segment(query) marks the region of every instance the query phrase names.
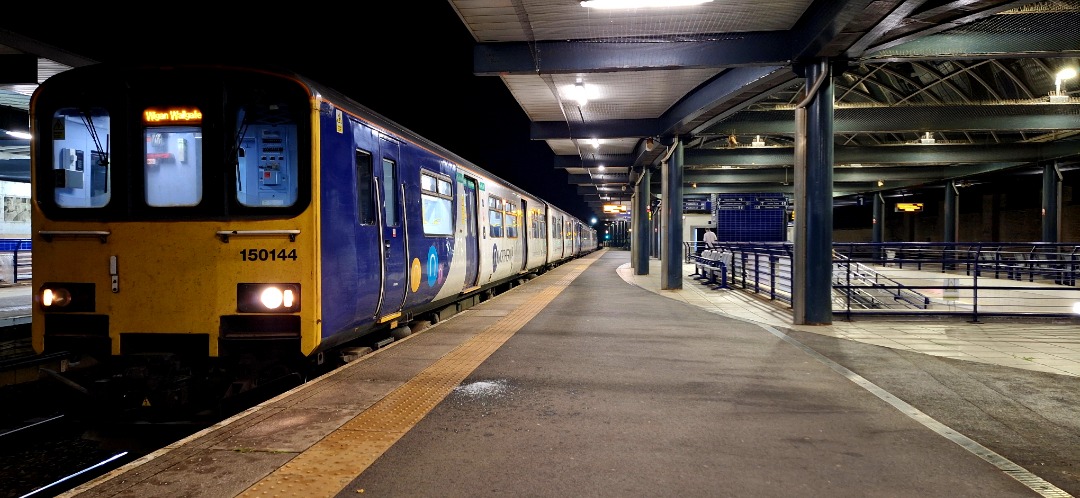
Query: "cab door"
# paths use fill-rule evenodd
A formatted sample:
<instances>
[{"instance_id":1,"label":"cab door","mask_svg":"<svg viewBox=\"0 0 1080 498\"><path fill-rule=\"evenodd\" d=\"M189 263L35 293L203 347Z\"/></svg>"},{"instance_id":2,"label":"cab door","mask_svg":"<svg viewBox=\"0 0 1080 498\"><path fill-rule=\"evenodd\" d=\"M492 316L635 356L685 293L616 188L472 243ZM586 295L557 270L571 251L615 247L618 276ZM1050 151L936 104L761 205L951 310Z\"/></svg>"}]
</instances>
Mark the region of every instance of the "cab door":
<instances>
[{"instance_id":1,"label":"cab door","mask_svg":"<svg viewBox=\"0 0 1080 498\"><path fill-rule=\"evenodd\" d=\"M405 298L407 283L407 259L403 213L403 203L399 160L400 152L399 143L384 137L380 137L380 152L381 160L375 167L374 175L377 186L377 202L381 237L382 285L379 306L375 316L377 322L386 322L398 317Z\"/></svg>"}]
</instances>

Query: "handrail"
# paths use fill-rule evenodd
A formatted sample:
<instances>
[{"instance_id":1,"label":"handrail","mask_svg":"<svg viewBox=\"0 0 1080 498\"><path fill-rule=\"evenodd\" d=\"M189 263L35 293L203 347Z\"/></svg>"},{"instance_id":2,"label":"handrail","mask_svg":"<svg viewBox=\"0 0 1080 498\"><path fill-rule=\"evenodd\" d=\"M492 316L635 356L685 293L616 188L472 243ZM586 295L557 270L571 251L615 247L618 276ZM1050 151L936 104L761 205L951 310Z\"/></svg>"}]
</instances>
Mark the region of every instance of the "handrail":
<instances>
[{"instance_id":1,"label":"handrail","mask_svg":"<svg viewBox=\"0 0 1080 498\"><path fill-rule=\"evenodd\" d=\"M11 253L10 266L10 274L5 267L2 275L0 273L0 282L19 283L30 279L32 275L32 243L31 239L0 239L0 266L8 266L8 260L5 255Z\"/></svg>"},{"instance_id":2,"label":"handrail","mask_svg":"<svg viewBox=\"0 0 1080 498\"><path fill-rule=\"evenodd\" d=\"M1073 311L1073 303L1080 303L1080 244L1032 242L952 243L871 243L845 242L834 244L833 313L844 316L864 314L900 314L930 316L966 316L973 322L988 316L1029 317L1080 320L1080 311ZM792 244L788 242L720 242L720 250L731 252L730 287L758 294L773 300L791 303L791 293L799 290L792 287Z\"/></svg>"},{"instance_id":3,"label":"handrail","mask_svg":"<svg viewBox=\"0 0 1080 498\"><path fill-rule=\"evenodd\" d=\"M850 271L851 262L846 256L834 252L834 266L841 264L837 260L843 261L849 275L854 275L857 281L865 282L865 287L884 290L890 294L894 300L903 301L909 305L919 309L926 309L930 303L930 298L923 294L910 288L898 281L883 274L863 263L855 262L855 272ZM882 285L880 281L886 281L890 285ZM834 290L841 287L834 283ZM915 299L909 298L907 294L913 295ZM849 290L854 286L847 284ZM873 277L868 279L867 275ZM896 291L892 292L893 287Z\"/></svg>"}]
</instances>

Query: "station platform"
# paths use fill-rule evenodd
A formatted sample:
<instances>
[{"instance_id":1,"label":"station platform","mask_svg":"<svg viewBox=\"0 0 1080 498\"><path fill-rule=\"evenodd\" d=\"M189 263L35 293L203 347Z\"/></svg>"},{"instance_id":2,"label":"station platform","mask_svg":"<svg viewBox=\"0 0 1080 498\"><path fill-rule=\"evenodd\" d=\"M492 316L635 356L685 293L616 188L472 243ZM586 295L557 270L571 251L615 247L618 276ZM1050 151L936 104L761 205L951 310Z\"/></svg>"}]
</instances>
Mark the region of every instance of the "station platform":
<instances>
[{"instance_id":1,"label":"station platform","mask_svg":"<svg viewBox=\"0 0 1080 498\"><path fill-rule=\"evenodd\" d=\"M64 494L82 497L440 496L827 496L832 497L909 496L1073 496L1080 492L1080 426L1074 411L1080 404L1080 376L942 356L851 339L861 333L838 324L806 330L783 323L783 309L736 291L707 291L725 296L711 300L688 280L680 290L659 290L659 268L635 277L626 251L602 250L563 265L516 288ZM977 325L958 322L938 332L951 338ZM896 326L873 320L858 325L866 330Z\"/></svg>"}]
</instances>

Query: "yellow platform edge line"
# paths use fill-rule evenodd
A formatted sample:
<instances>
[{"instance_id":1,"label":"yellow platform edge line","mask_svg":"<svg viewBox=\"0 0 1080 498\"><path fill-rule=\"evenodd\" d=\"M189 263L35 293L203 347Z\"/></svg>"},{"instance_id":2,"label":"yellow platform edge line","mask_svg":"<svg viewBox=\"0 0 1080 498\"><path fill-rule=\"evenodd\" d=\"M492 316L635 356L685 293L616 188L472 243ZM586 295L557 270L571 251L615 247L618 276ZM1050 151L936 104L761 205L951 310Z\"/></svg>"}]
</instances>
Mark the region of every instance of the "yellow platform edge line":
<instances>
[{"instance_id":1,"label":"yellow platform edge line","mask_svg":"<svg viewBox=\"0 0 1080 498\"><path fill-rule=\"evenodd\" d=\"M315 444L238 495L244 497L334 496L340 492L425 416L473 371L543 309L599 257L582 258L569 272L550 286L537 293L504 317L452 350L416 376Z\"/></svg>"}]
</instances>

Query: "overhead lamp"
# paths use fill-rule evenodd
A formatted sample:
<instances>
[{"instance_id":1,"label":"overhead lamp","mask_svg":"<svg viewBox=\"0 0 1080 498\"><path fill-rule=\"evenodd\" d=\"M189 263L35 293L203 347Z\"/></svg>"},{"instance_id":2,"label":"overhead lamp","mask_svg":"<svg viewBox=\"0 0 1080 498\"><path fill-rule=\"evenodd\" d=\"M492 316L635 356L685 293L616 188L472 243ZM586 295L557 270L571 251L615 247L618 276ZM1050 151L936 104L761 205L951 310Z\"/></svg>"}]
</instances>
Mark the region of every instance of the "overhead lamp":
<instances>
[{"instance_id":1,"label":"overhead lamp","mask_svg":"<svg viewBox=\"0 0 1080 498\"><path fill-rule=\"evenodd\" d=\"M645 146L645 150L650 152L654 149L655 145L655 140L651 137L647 138L646 137Z\"/></svg>"},{"instance_id":2,"label":"overhead lamp","mask_svg":"<svg viewBox=\"0 0 1080 498\"><path fill-rule=\"evenodd\" d=\"M646 8L673 7L692 6L710 2L713 0L584 0L580 2L581 7L597 9L629 9Z\"/></svg>"},{"instance_id":3,"label":"overhead lamp","mask_svg":"<svg viewBox=\"0 0 1080 498\"><path fill-rule=\"evenodd\" d=\"M1057 103L1068 102L1068 96L1062 93L1061 88L1063 81L1077 76L1077 69L1072 68L1061 69L1056 75L1055 84L1055 92L1050 97L1050 102Z\"/></svg>"},{"instance_id":4,"label":"overhead lamp","mask_svg":"<svg viewBox=\"0 0 1080 498\"><path fill-rule=\"evenodd\" d=\"M600 143L599 139L595 138L592 138L590 142L593 146L593 147L598 149L600 147Z\"/></svg>"},{"instance_id":5,"label":"overhead lamp","mask_svg":"<svg viewBox=\"0 0 1080 498\"><path fill-rule=\"evenodd\" d=\"M589 101L589 93L582 80L579 79L574 85L573 87L570 87L568 92L571 99L577 101L580 106L584 106Z\"/></svg>"},{"instance_id":6,"label":"overhead lamp","mask_svg":"<svg viewBox=\"0 0 1080 498\"><path fill-rule=\"evenodd\" d=\"M759 136L761 135L756 135L753 141L752 142L752 147L759 148L766 146L764 140Z\"/></svg>"},{"instance_id":7,"label":"overhead lamp","mask_svg":"<svg viewBox=\"0 0 1080 498\"><path fill-rule=\"evenodd\" d=\"M602 173L605 169L605 166L603 164L599 164L597 168L599 172L600 170Z\"/></svg>"},{"instance_id":8,"label":"overhead lamp","mask_svg":"<svg viewBox=\"0 0 1080 498\"><path fill-rule=\"evenodd\" d=\"M880 179L877 182L877 186L879 187L883 187L884 185L884 181Z\"/></svg>"},{"instance_id":9,"label":"overhead lamp","mask_svg":"<svg viewBox=\"0 0 1080 498\"><path fill-rule=\"evenodd\" d=\"M920 140L920 144L928 145L935 144L936 141L931 132L926 132Z\"/></svg>"},{"instance_id":10,"label":"overhead lamp","mask_svg":"<svg viewBox=\"0 0 1080 498\"><path fill-rule=\"evenodd\" d=\"M5 130L6 134L18 139L23 139L27 140L31 139L32 135L30 133L17 131Z\"/></svg>"},{"instance_id":11,"label":"overhead lamp","mask_svg":"<svg viewBox=\"0 0 1080 498\"><path fill-rule=\"evenodd\" d=\"M697 184L698 183L694 182L692 184L691 182L691 187L695 189L697 188Z\"/></svg>"}]
</instances>

